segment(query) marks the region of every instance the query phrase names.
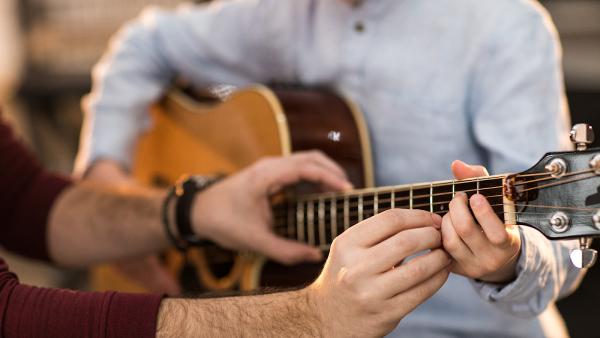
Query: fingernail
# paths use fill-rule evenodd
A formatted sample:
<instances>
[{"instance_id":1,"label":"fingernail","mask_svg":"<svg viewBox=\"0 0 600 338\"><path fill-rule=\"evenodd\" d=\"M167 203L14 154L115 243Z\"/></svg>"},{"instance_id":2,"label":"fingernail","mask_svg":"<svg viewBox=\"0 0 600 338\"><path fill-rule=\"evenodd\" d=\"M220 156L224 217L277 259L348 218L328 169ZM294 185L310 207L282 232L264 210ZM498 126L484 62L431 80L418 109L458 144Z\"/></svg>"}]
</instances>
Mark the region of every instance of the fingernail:
<instances>
[{"instance_id":1,"label":"fingernail","mask_svg":"<svg viewBox=\"0 0 600 338\"><path fill-rule=\"evenodd\" d=\"M436 214L430 214L432 215L432 219L436 228L440 229L442 224L442 217L440 215Z\"/></svg>"},{"instance_id":2,"label":"fingernail","mask_svg":"<svg viewBox=\"0 0 600 338\"><path fill-rule=\"evenodd\" d=\"M353 190L354 188L353 184L349 182L345 182L344 185L344 190Z\"/></svg>"},{"instance_id":3,"label":"fingernail","mask_svg":"<svg viewBox=\"0 0 600 338\"><path fill-rule=\"evenodd\" d=\"M456 192L455 194L455 198L467 198L467 194L465 192L459 191L461 192Z\"/></svg>"}]
</instances>

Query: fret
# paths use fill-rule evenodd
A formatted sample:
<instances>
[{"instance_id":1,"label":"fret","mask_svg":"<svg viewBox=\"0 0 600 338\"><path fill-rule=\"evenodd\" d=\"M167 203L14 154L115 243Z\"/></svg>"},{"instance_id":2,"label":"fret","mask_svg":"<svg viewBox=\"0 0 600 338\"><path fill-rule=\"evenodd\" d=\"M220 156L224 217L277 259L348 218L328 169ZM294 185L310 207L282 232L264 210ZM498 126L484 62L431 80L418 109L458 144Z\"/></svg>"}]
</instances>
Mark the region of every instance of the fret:
<instances>
[{"instance_id":1,"label":"fret","mask_svg":"<svg viewBox=\"0 0 600 338\"><path fill-rule=\"evenodd\" d=\"M379 192L375 191L373 197L373 215L377 215L379 210L379 198L378 193Z\"/></svg>"},{"instance_id":2,"label":"fret","mask_svg":"<svg viewBox=\"0 0 600 338\"><path fill-rule=\"evenodd\" d=\"M480 188L480 180L478 177L476 180L476 193L479 194Z\"/></svg>"},{"instance_id":3,"label":"fret","mask_svg":"<svg viewBox=\"0 0 600 338\"><path fill-rule=\"evenodd\" d=\"M368 194L364 195L363 193L362 198L362 209L363 211L361 220L363 220L371 217L375 214L376 202L375 198L376 194Z\"/></svg>"},{"instance_id":4,"label":"fret","mask_svg":"<svg viewBox=\"0 0 600 338\"><path fill-rule=\"evenodd\" d=\"M455 196L455 192L456 194L455 187L456 181L454 178L452 181L452 198L456 197Z\"/></svg>"},{"instance_id":5,"label":"fret","mask_svg":"<svg viewBox=\"0 0 600 338\"><path fill-rule=\"evenodd\" d=\"M392 192L381 192L383 193L378 193L376 197L377 213L381 213L392 208L393 196Z\"/></svg>"},{"instance_id":6,"label":"fret","mask_svg":"<svg viewBox=\"0 0 600 338\"><path fill-rule=\"evenodd\" d=\"M413 186L411 185L409 189L410 189L409 192L409 209L413 210Z\"/></svg>"},{"instance_id":7,"label":"fret","mask_svg":"<svg viewBox=\"0 0 600 338\"><path fill-rule=\"evenodd\" d=\"M363 219L363 195L361 194L359 194L358 199L358 222L361 222Z\"/></svg>"},{"instance_id":8,"label":"fret","mask_svg":"<svg viewBox=\"0 0 600 338\"><path fill-rule=\"evenodd\" d=\"M307 232L308 238L308 244L311 245L315 245L315 239L314 218L314 202L312 201L308 201L307 204L307 216L308 234Z\"/></svg>"},{"instance_id":9,"label":"fret","mask_svg":"<svg viewBox=\"0 0 600 338\"><path fill-rule=\"evenodd\" d=\"M393 189L390 194L390 208L393 209L395 208L395 192Z\"/></svg>"},{"instance_id":10,"label":"fret","mask_svg":"<svg viewBox=\"0 0 600 338\"><path fill-rule=\"evenodd\" d=\"M304 214L305 212L304 207L304 203L302 202L298 202L297 205L296 215L297 221L297 237L298 241L303 242L305 241L304 230Z\"/></svg>"},{"instance_id":11,"label":"fret","mask_svg":"<svg viewBox=\"0 0 600 338\"><path fill-rule=\"evenodd\" d=\"M484 195L492 207L495 213L505 222L504 208L503 187L503 178L493 178L491 179L485 179L481 180L479 190L480 194Z\"/></svg>"},{"instance_id":12,"label":"fret","mask_svg":"<svg viewBox=\"0 0 600 338\"><path fill-rule=\"evenodd\" d=\"M332 239L335 239L337 236L337 198L332 196L331 201L330 211L331 227L330 225L331 235Z\"/></svg>"},{"instance_id":13,"label":"fret","mask_svg":"<svg viewBox=\"0 0 600 338\"><path fill-rule=\"evenodd\" d=\"M318 203L318 216L319 238L319 245L321 246L325 245L327 241L325 237L325 209L324 200L321 198Z\"/></svg>"},{"instance_id":14,"label":"fret","mask_svg":"<svg viewBox=\"0 0 600 338\"><path fill-rule=\"evenodd\" d=\"M433 186L432 191L432 197L433 205L432 212L438 213L441 215L445 214L448 210L448 203L452 200L454 192L453 190L454 184L450 183L451 184L445 183L441 183Z\"/></svg>"},{"instance_id":15,"label":"fret","mask_svg":"<svg viewBox=\"0 0 600 338\"><path fill-rule=\"evenodd\" d=\"M348 196L344 196L344 203L343 207L344 207L343 213L344 217L344 230L347 230L349 227L349 198Z\"/></svg>"},{"instance_id":16,"label":"fret","mask_svg":"<svg viewBox=\"0 0 600 338\"><path fill-rule=\"evenodd\" d=\"M410 189L406 189L402 190L398 190L394 191L394 208L403 208L405 209L410 208L411 204L410 202L411 200L411 196Z\"/></svg>"},{"instance_id":17,"label":"fret","mask_svg":"<svg viewBox=\"0 0 600 338\"><path fill-rule=\"evenodd\" d=\"M464 192L469 197L470 197L476 193L477 189L477 184L473 181L467 181L465 182L461 181L457 181L455 185L456 187L456 192Z\"/></svg>"},{"instance_id":18,"label":"fret","mask_svg":"<svg viewBox=\"0 0 600 338\"><path fill-rule=\"evenodd\" d=\"M433 213L433 185L431 182L430 187L429 200L430 208L430 212Z\"/></svg>"},{"instance_id":19,"label":"fret","mask_svg":"<svg viewBox=\"0 0 600 338\"><path fill-rule=\"evenodd\" d=\"M412 209L416 209L420 210L431 211L432 204L431 203L431 186L417 186L412 188L412 200L411 198L412 204Z\"/></svg>"}]
</instances>

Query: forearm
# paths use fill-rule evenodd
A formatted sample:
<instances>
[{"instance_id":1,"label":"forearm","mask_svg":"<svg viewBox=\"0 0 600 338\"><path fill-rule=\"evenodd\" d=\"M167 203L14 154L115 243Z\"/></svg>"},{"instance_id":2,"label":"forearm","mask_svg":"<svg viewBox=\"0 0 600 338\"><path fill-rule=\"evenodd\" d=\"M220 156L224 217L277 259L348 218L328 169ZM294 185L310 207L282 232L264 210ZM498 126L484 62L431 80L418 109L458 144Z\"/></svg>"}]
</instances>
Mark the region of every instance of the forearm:
<instances>
[{"instance_id":1,"label":"forearm","mask_svg":"<svg viewBox=\"0 0 600 338\"><path fill-rule=\"evenodd\" d=\"M99 262L129 258L157 252L169 247L161 221L162 204L165 192L138 188L107 188L89 183L80 183L64 191L59 197L52 210L49 222L47 238L50 256L57 264L75 267L80 267Z\"/></svg>"},{"instance_id":2,"label":"forearm","mask_svg":"<svg viewBox=\"0 0 600 338\"><path fill-rule=\"evenodd\" d=\"M189 300L183 299L164 299L159 310L157 328L157 337L293 337L316 337L321 336L321 324L315 310L307 289L303 290L255 296Z\"/></svg>"}]
</instances>

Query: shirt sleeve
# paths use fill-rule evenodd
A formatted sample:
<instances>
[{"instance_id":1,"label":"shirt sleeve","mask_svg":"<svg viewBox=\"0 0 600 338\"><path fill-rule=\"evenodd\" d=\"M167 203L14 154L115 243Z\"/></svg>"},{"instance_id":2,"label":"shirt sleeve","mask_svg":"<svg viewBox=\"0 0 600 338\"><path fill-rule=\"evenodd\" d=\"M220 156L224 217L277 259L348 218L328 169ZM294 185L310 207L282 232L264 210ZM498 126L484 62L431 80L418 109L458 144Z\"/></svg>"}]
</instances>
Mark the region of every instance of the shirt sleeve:
<instances>
[{"instance_id":1,"label":"shirt sleeve","mask_svg":"<svg viewBox=\"0 0 600 338\"><path fill-rule=\"evenodd\" d=\"M523 171L538 161L545 152L568 149L568 125L569 121L564 91L561 64L561 52L557 34L547 14L537 5L528 2L527 9L520 8L510 13L499 13L499 19L495 23L496 27L483 46L473 77L471 105L474 136L489 158L489 167L493 173L506 173ZM473 282L476 289L482 297L505 311L518 315L534 316L540 314L548 305L577 287L583 272L572 265L569 260L569 253L575 244L571 241L550 241L533 229L521 228L522 245L515 282L503 286Z\"/></svg>"},{"instance_id":2,"label":"shirt sleeve","mask_svg":"<svg viewBox=\"0 0 600 338\"><path fill-rule=\"evenodd\" d=\"M157 317L162 296L158 295L138 294L129 294L113 292L99 293L74 291L57 289L38 288L20 284L16 276L8 271L6 264L0 258L0 336L5 337L46 337L50 338L79 337L101 338L120 337L155 337Z\"/></svg>"},{"instance_id":3,"label":"shirt sleeve","mask_svg":"<svg viewBox=\"0 0 600 338\"><path fill-rule=\"evenodd\" d=\"M105 158L115 160L126 168L131 168L134 145L141 133L151 125L149 106L158 99L175 77L181 76L199 86L219 84L244 85L253 82L268 82L277 72L282 61L278 56L275 40L282 40L282 32L271 28L278 23L278 0L233 0L229 1L215 1L209 4L184 5L176 11L168 11L150 7L137 19L124 27L113 40L107 52L93 71L93 86L91 94L84 99L85 118L80 147L75 170L76 174L83 174L89 165L98 159Z\"/></svg>"},{"instance_id":4,"label":"shirt sleeve","mask_svg":"<svg viewBox=\"0 0 600 338\"><path fill-rule=\"evenodd\" d=\"M48 255L46 239L46 228L52 205L59 194L70 184L69 180L63 177L50 174L44 170L22 143L15 138L9 127L0 120L0 216L2 220L0 227L0 244L10 250L23 255L38 259L48 259Z\"/></svg>"},{"instance_id":5,"label":"shirt sleeve","mask_svg":"<svg viewBox=\"0 0 600 338\"><path fill-rule=\"evenodd\" d=\"M504 311L529 317L533 317L542 313L550 303L571 293L579 284L584 275L577 268L573 267L570 258L570 250L578 248L578 241L566 241L559 244L549 241L540 233L533 229L522 227L520 231L522 243L521 253L517 266L517 278L509 284L501 285L472 281L473 286L483 298L495 304Z\"/></svg>"}]
</instances>

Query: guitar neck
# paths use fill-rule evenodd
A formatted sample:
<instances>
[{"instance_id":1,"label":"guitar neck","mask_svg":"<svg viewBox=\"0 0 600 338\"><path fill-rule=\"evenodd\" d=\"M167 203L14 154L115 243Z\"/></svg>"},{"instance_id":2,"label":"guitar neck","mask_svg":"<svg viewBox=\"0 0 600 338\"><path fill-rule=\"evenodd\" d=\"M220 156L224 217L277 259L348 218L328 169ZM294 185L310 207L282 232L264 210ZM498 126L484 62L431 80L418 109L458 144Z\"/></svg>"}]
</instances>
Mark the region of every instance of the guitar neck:
<instances>
[{"instance_id":1,"label":"guitar neck","mask_svg":"<svg viewBox=\"0 0 600 338\"><path fill-rule=\"evenodd\" d=\"M487 197L494 210L502 220L509 220L505 215L503 192L504 181L507 175L499 175L466 180L456 180L356 190L342 193L330 193L301 195L273 206L275 224L274 229L281 236L309 244L327 250L335 238L345 230L365 219L389 209L396 208L424 210L442 215L448 211L448 205L456 193L465 192L469 197L475 194L481 194Z\"/></svg>"}]
</instances>

